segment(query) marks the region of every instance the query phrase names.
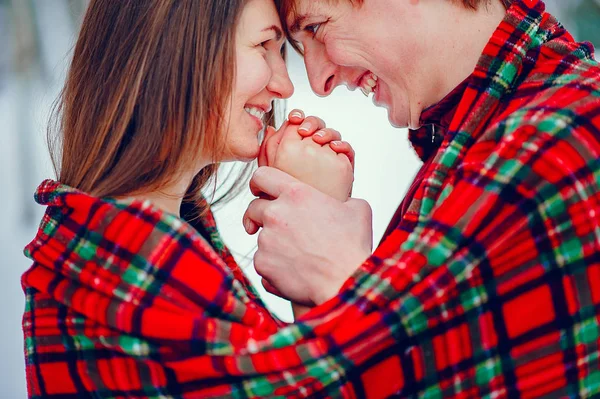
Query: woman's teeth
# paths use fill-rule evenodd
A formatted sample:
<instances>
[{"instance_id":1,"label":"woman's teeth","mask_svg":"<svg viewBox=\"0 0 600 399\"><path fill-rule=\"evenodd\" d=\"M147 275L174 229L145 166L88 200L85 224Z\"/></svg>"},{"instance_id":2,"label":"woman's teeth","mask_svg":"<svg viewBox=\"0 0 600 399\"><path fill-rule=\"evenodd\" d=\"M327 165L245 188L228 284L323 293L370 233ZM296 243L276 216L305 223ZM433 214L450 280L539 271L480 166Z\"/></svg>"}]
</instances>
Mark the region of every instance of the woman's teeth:
<instances>
[{"instance_id":1,"label":"woman's teeth","mask_svg":"<svg viewBox=\"0 0 600 399\"><path fill-rule=\"evenodd\" d=\"M257 108L253 107L244 107L245 111L249 113L251 115L256 117L261 120L263 120L265 113L262 109Z\"/></svg>"},{"instance_id":2,"label":"woman's teeth","mask_svg":"<svg viewBox=\"0 0 600 399\"><path fill-rule=\"evenodd\" d=\"M374 74L371 71L369 74L364 77L361 81L360 89L366 97L367 96L373 92L377 84L378 77Z\"/></svg>"}]
</instances>

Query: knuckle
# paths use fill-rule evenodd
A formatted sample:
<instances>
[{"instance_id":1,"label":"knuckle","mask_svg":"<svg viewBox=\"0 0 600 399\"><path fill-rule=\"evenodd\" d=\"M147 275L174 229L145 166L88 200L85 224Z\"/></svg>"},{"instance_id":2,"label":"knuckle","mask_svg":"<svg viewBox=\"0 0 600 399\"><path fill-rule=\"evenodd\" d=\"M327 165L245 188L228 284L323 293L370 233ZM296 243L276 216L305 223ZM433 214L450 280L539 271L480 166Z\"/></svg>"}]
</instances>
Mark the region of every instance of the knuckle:
<instances>
[{"instance_id":1,"label":"knuckle","mask_svg":"<svg viewBox=\"0 0 600 399\"><path fill-rule=\"evenodd\" d=\"M277 148L278 154L279 157L281 152L286 153L293 153L297 149L300 142L301 141L287 140L282 140L279 145L278 150Z\"/></svg>"},{"instance_id":2,"label":"knuckle","mask_svg":"<svg viewBox=\"0 0 600 399\"><path fill-rule=\"evenodd\" d=\"M276 158L279 162L286 161L290 158L294 158L301 150L301 141L282 141L277 150L277 158Z\"/></svg>"},{"instance_id":3,"label":"knuckle","mask_svg":"<svg viewBox=\"0 0 600 399\"><path fill-rule=\"evenodd\" d=\"M370 218L372 217L372 209L368 202L364 200L358 200L360 201L356 204L358 205L358 209L365 217Z\"/></svg>"},{"instance_id":4,"label":"knuckle","mask_svg":"<svg viewBox=\"0 0 600 399\"><path fill-rule=\"evenodd\" d=\"M268 245L268 238L265 233L265 230L262 230L259 234L257 240L258 249L255 254L255 257L260 255L261 254L267 249Z\"/></svg>"},{"instance_id":5,"label":"knuckle","mask_svg":"<svg viewBox=\"0 0 600 399\"><path fill-rule=\"evenodd\" d=\"M268 261L268 257L266 257L262 251L258 250L254 255L253 261L254 263L254 268L257 273L261 276L266 275L264 274L268 273L268 268L266 262Z\"/></svg>"},{"instance_id":6,"label":"knuckle","mask_svg":"<svg viewBox=\"0 0 600 399\"><path fill-rule=\"evenodd\" d=\"M336 171L341 174L353 174L352 171L351 165L346 155L344 154L336 154L336 161L335 163Z\"/></svg>"},{"instance_id":7,"label":"knuckle","mask_svg":"<svg viewBox=\"0 0 600 399\"><path fill-rule=\"evenodd\" d=\"M305 119L307 120L319 127L321 128L325 128L326 124L325 123L321 118L314 116L309 116Z\"/></svg>"},{"instance_id":8,"label":"knuckle","mask_svg":"<svg viewBox=\"0 0 600 399\"><path fill-rule=\"evenodd\" d=\"M270 226L275 226L279 225L280 219L277 209L273 206L268 206L264 211L263 216L264 224ZM263 230L259 238L260 240L262 236L263 243L268 242L268 235L265 239L265 230Z\"/></svg>"},{"instance_id":9,"label":"knuckle","mask_svg":"<svg viewBox=\"0 0 600 399\"><path fill-rule=\"evenodd\" d=\"M304 184L298 183L290 183L284 190L285 195L290 198L293 202L301 201L305 198L306 194L306 187Z\"/></svg>"},{"instance_id":10,"label":"knuckle","mask_svg":"<svg viewBox=\"0 0 600 399\"><path fill-rule=\"evenodd\" d=\"M333 140L336 136L335 131L331 129L327 128L321 130L325 131L324 132L324 137L330 140Z\"/></svg>"},{"instance_id":11,"label":"knuckle","mask_svg":"<svg viewBox=\"0 0 600 399\"><path fill-rule=\"evenodd\" d=\"M252 211L259 206L260 200L259 198L255 198L249 203L248 207L245 212L243 216L244 219L249 218Z\"/></svg>"},{"instance_id":12,"label":"knuckle","mask_svg":"<svg viewBox=\"0 0 600 399\"><path fill-rule=\"evenodd\" d=\"M257 178L261 178L266 173L267 169L267 167L263 166L259 166L254 172L252 178L252 180L255 180Z\"/></svg>"}]
</instances>

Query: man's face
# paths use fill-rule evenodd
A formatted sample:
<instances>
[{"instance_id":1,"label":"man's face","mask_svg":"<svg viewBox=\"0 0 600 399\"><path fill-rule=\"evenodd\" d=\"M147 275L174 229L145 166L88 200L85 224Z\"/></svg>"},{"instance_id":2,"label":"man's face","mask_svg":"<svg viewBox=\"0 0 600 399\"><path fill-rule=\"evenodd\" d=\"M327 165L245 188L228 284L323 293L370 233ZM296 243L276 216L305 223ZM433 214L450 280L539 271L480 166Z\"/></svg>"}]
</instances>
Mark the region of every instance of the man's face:
<instances>
[{"instance_id":1,"label":"man's face","mask_svg":"<svg viewBox=\"0 0 600 399\"><path fill-rule=\"evenodd\" d=\"M420 37L419 21L422 17L420 8L412 1L366 0L362 6L355 6L347 0L332 1L318 0L296 0L296 13L287 17L287 23L293 39L300 43L304 51L304 58L311 87L316 94L327 97L337 85L346 85L350 90L361 89L368 94L372 92L374 105L386 107L391 124L397 127L417 127L421 110L428 104L422 80L427 73L417 61L423 59L421 49L425 46ZM407 26L405 22L410 22L412 26Z\"/></svg>"}]
</instances>

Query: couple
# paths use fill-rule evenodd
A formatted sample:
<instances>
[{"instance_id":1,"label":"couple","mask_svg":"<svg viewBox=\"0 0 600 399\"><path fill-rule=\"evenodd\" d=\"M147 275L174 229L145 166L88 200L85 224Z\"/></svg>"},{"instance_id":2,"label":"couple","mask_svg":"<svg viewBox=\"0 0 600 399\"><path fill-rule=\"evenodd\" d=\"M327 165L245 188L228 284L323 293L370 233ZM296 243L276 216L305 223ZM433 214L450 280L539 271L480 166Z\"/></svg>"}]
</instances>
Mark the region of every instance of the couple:
<instances>
[{"instance_id":1,"label":"couple","mask_svg":"<svg viewBox=\"0 0 600 399\"><path fill-rule=\"evenodd\" d=\"M28 389L30 398L140 397L334 397L355 398L416 397L594 397L600 394L599 348L600 324L600 71L589 44L575 42L538 0L334 0L170 0L124 1L91 0L59 106L61 136L57 148L58 180L41 183L35 200L48 207L37 235L25 250L34 263L22 278L27 304L23 321ZM262 146L258 137L277 100L293 95L281 50L286 37L303 54L312 89L326 96L340 83L374 96L374 103L386 107L392 125L411 127L409 139L424 163L379 246L372 252L369 206L351 197L353 149L319 119L294 110L278 131L268 126ZM293 301L296 323L286 325L268 311L221 241L208 205L198 190L209 187L220 162L258 158L260 166L249 183L256 198L243 216L246 231L259 234L255 265L267 290Z\"/></svg>"}]
</instances>

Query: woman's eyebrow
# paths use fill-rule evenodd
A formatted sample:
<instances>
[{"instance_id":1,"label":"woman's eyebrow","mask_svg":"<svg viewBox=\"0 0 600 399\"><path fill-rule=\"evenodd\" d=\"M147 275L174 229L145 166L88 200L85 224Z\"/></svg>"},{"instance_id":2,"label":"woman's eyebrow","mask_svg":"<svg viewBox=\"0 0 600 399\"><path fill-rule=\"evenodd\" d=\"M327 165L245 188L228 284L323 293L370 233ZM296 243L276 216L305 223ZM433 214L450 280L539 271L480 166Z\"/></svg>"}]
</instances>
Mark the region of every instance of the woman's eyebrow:
<instances>
[{"instance_id":1,"label":"woman's eyebrow","mask_svg":"<svg viewBox=\"0 0 600 399\"><path fill-rule=\"evenodd\" d=\"M278 26L274 25L270 26L270 27L263 29L263 32L271 30L275 32L276 36L276 41L280 41L283 37L283 33L281 29Z\"/></svg>"}]
</instances>

